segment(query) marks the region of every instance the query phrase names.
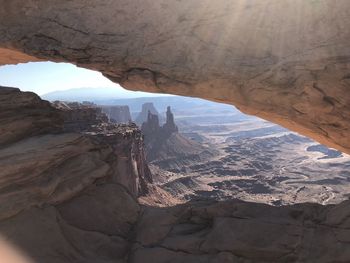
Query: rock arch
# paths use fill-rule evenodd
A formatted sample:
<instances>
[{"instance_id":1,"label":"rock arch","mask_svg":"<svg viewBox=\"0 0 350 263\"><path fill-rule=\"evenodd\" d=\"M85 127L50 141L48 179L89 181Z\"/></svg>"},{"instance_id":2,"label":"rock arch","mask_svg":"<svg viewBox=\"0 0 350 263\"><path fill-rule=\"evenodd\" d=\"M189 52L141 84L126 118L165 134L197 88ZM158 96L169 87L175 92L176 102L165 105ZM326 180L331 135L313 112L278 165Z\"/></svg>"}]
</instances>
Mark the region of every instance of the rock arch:
<instances>
[{"instance_id":1,"label":"rock arch","mask_svg":"<svg viewBox=\"0 0 350 263\"><path fill-rule=\"evenodd\" d=\"M264 0L220 0L216 1L206 0L169 1L157 0L127 0L111 1L75 0L69 1L51 0L13 1L0 0L0 65L39 60L64 61L102 72L105 76L129 89L170 93L189 96L196 96L235 105L244 112L258 116L282 125L350 154L350 2L346 0Z\"/></svg>"}]
</instances>

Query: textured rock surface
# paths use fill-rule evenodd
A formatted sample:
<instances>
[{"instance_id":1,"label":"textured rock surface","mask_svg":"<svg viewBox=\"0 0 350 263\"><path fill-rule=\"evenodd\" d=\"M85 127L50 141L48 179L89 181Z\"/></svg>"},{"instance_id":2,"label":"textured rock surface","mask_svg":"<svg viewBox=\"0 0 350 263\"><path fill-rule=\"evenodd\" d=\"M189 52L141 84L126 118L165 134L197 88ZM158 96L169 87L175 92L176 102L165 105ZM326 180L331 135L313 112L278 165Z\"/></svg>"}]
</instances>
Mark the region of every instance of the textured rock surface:
<instances>
[{"instance_id":1,"label":"textured rock surface","mask_svg":"<svg viewBox=\"0 0 350 263\"><path fill-rule=\"evenodd\" d=\"M22 92L18 89L3 87L0 86L0 145L12 143L29 136L43 134L49 132L53 133L63 131L63 119L57 111L51 106L49 102L43 101L36 94L29 92Z\"/></svg>"},{"instance_id":2,"label":"textured rock surface","mask_svg":"<svg viewBox=\"0 0 350 263\"><path fill-rule=\"evenodd\" d=\"M89 186L95 184L99 179L106 182L122 185L135 198L146 190L146 183L152 181L147 165L144 160L142 135L136 126L116 125L103 123L96 125L96 120L88 119L93 123L88 132L84 129L84 133L73 133L61 132L67 115L72 122L71 116L75 114L75 109L72 114L62 113L32 93L25 93L9 88L0 88L1 112L0 118L1 128L5 132L1 133L0 158L1 171L0 176L0 218L10 217L31 206L60 203L73 197ZM55 125L60 123L59 130Z\"/></svg>"},{"instance_id":3,"label":"textured rock surface","mask_svg":"<svg viewBox=\"0 0 350 263\"><path fill-rule=\"evenodd\" d=\"M291 0L281 1L277 0L199 1L129 0L97 2L89 0L60 1L54 0L14 1L0 0L0 30L1 64L40 59L71 62L81 66L101 71L104 75L130 89L195 96L234 104L246 113L253 114L283 125L337 149L350 153L349 124L350 108L349 78L350 4L349 0Z\"/></svg>"},{"instance_id":4,"label":"textured rock surface","mask_svg":"<svg viewBox=\"0 0 350 263\"><path fill-rule=\"evenodd\" d=\"M55 206L45 206L41 208L33 207L26 210L14 217L0 222L0 231L2 236L22 251L35 263L53 262L54 263L83 263L88 262L95 263L126 262L124 261L131 245L126 238L111 229L104 232L108 222L115 221L119 227L119 231L123 231L128 232L131 226L137 222L133 221L138 217L138 205L123 188L117 185L111 185L107 186L98 186L93 189L89 189L80 197L74 199L68 204L64 203L58 210ZM75 213L70 212L68 205L71 206L79 205L79 207L75 207ZM96 208L98 204L98 213L94 213L89 209L92 207ZM83 200L93 201L92 203L87 203ZM77 216L80 223L75 222ZM95 200L91 200L93 196ZM76 213L80 210L80 214ZM90 200L88 199L91 194Z\"/></svg>"},{"instance_id":5,"label":"textured rock surface","mask_svg":"<svg viewBox=\"0 0 350 263\"><path fill-rule=\"evenodd\" d=\"M141 130L142 132L145 136L145 140L146 144L147 144L152 141L161 141L166 140L174 133L178 133L178 128L175 123L174 121L174 117L171 111L170 107L167 108L166 117L166 121L161 127L159 124L159 119L158 115L154 114L150 111L148 111L148 115L146 121L142 123Z\"/></svg>"},{"instance_id":6,"label":"textured rock surface","mask_svg":"<svg viewBox=\"0 0 350 263\"><path fill-rule=\"evenodd\" d=\"M253 262L348 262L350 257L349 248L349 222L350 214L348 201L336 206L325 206L306 204L284 207L271 207L267 205L247 203L240 201L230 201L228 202L219 202L195 203L169 208L145 208L138 223L136 241L131 258L132 263L147 262L161 263L168 262L206 262L210 263Z\"/></svg>"},{"instance_id":7,"label":"textured rock surface","mask_svg":"<svg viewBox=\"0 0 350 263\"><path fill-rule=\"evenodd\" d=\"M63 119L64 119L64 123L63 127L65 132L79 132L89 130L92 126L97 125L101 123L108 122L108 116L104 113L103 113L101 108L97 107L94 103L88 102L81 103L75 102L70 102L54 101L51 105L60 110L59 112Z\"/></svg>"},{"instance_id":8,"label":"textured rock surface","mask_svg":"<svg viewBox=\"0 0 350 263\"><path fill-rule=\"evenodd\" d=\"M35 133L23 134L14 141L9 137L10 143L0 144L0 252L2 256L11 257L10 263L52 263L142 263L146 262L173 263L201 262L205 263L240 262L316 262L350 262L350 201L335 205L324 206L308 204L280 207L234 201L224 202L200 202L163 208L138 205L136 196L147 191L147 183L151 181L142 148L142 136L136 126L101 123L82 133L66 133L48 129ZM49 124L56 120L58 111L35 96L26 106L27 113L40 109L39 114L31 116L34 123L43 119ZM22 105L23 96L33 98L32 93L22 93L15 89L6 88L5 97L11 92L14 104L8 104L6 119L17 115L16 103ZM13 256L13 250L21 251L20 255ZM44 113L51 113L50 118Z\"/></svg>"},{"instance_id":9,"label":"textured rock surface","mask_svg":"<svg viewBox=\"0 0 350 263\"><path fill-rule=\"evenodd\" d=\"M10 1L0 0L0 63L4 64L38 60L67 61L102 72L111 79L131 89L196 96L234 104L244 111L274 121L343 151L350 152L349 123L350 109L349 76L350 4L349 0L285 0L196 1L128 0L98 2L89 0L60 1L56 0ZM9 117L1 99L1 118L10 120L1 123L0 157L1 234L37 262L213 262L344 262L349 262L350 202L333 206L303 205L275 208L269 206L238 202L195 204L163 209L145 208L140 211L130 189L112 179L127 169L114 170L111 165L115 163L113 147L101 143L102 138L77 134L59 134L61 123L50 106L31 95L32 107L23 106L23 123L16 123L22 107L14 104ZM13 102L26 102L29 97L13 96L11 91L10 97ZM99 211L95 214L82 208L91 202ZM128 159L132 151L121 157L124 163L136 165ZM113 221L124 229L106 228ZM35 110L36 104L47 108L44 112ZM121 144L125 147L122 152L133 147ZM98 172L89 173L91 166ZM125 137L133 135L125 132Z\"/></svg>"},{"instance_id":10,"label":"textured rock surface","mask_svg":"<svg viewBox=\"0 0 350 263\"><path fill-rule=\"evenodd\" d=\"M349 236L350 232L349 223L350 214L348 201L336 206L310 205L306 204L279 208L261 204L244 203L240 201L195 203L169 208L160 208L142 207L140 213L137 205L121 187L110 185L87 190L86 194L56 208L52 205L41 208L31 208L10 219L0 221L0 231L3 237L10 241L38 263L50 262L59 263L96 262L101 263L114 262L197 263L226 263L295 262L349 262ZM96 214L89 209L96 208Z\"/></svg>"},{"instance_id":11,"label":"textured rock surface","mask_svg":"<svg viewBox=\"0 0 350 263\"><path fill-rule=\"evenodd\" d=\"M115 106L99 105L100 108L102 108L102 110L109 118L111 122L118 123L128 123L132 120L130 112L129 106L125 105L126 106Z\"/></svg>"},{"instance_id":12,"label":"textured rock surface","mask_svg":"<svg viewBox=\"0 0 350 263\"><path fill-rule=\"evenodd\" d=\"M143 126L141 125L148 120L149 112L154 115L158 116L159 119L159 114L157 110L154 106L153 103L144 103L142 106L141 112L139 114L136 118L135 121L139 126Z\"/></svg>"},{"instance_id":13,"label":"textured rock surface","mask_svg":"<svg viewBox=\"0 0 350 263\"><path fill-rule=\"evenodd\" d=\"M161 127L159 124L159 119L158 115L153 114L149 110L147 121L142 124L141 129L144 139L147 156L147 160L165 169L171 169L180 170L184 164L198 161L201 157L205 158L214 154L207 148L194 141L188 139L180 134L174 121L174 117L170 107L167 107L166 117L166 121Z\"/></svg>"},{"instance_id":14,"label":"textured rock surface","mask_svg":"<svg viewBox=\"0 0 350 263\"><path fill-rule=\"evenodd\" d=\"M28 257L30 262L102 262L122 262L126 259L131 247L130 237L139 216L140 208L136 198L147 191L147 185L152 179L145 160L141 133L135 125L118 125L101 122L95 108L78 104L55 103L55 108L32 93L24 93L12 88L0 88L1 111L0 116L1 129L0 160L0 237L1 262L7 257L13 257L6 262L27 262L23 257ZM79 123L72 132L65 132L67 123L71 126L74 121ZM22 256L12 255L19 250Z\"/></svg>"},{"instance_id":15,"label":"textured rock surface","mask_svg":"<svg viewBox=\"0 0 350 263\"><path fill-rule=\"evenodd\" d=\"M164 125L163 124L163 129L165 133L169 135L173 133L177 133L178 132L178 128L175 123L174 118L174 116L172 112L171 111L171 107L169 106L167 107L166 116L166 121Z\"/></svg>"}]
</instances>

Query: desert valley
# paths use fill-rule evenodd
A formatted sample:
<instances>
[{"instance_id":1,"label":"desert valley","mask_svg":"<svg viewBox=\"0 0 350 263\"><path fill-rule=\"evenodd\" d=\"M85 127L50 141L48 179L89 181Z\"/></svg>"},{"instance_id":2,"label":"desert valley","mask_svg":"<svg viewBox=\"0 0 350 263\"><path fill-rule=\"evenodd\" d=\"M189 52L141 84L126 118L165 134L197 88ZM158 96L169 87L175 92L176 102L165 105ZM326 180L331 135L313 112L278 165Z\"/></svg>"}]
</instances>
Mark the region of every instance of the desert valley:
<instances>
[{"instance_id":1,"label":"desert valley","mask_svg":"<svg viewBox=\"0 0 350 263\"><path fill-rule=\"evenodd\" d=\"M278 206L299 203L335 204L348 199L350 195L350 156L320 144L303 136L272 123L243 113L231 106L193 98L174 96L170 97L158 97L96 101L95 107L101 107L112 121L126 124L135 121L145 137L146 154L153 177L153 183L169 194L167 204L174 202L174 204L194 200L224 200L237 199L268 204ZM159 129L166 121L166 109L169 105L171 108L174 121L170 121L174 128L164 132ZM147 119L149 113L157 118L156 123L152 119ZM54 100L56 93L43 96ZM68 98L70 91L59 95Z\"/></svg>"},{"instance_id":2,"label":"desert valley","mask_svg":"<svg viewBox=\"0 0 350 263\"><path fill-rule=\"evenodd\" d=\"M67 101L44 101L34 94L7 87L0 87L2 134L0 138L1 190L0 231L5 240L1 246L4 258L17 258L7 262L69 262L141 262L208 262L212 263L249 262L284 262L309 261L316 256L327 263L334 254L326 251L332 243L332 251L347 259L347 238L341 236L347 223L348 214L338 207L347 206L349 189L349 156L327 147L268 122L242 114L233 107L190 98L172 97L140 99L142 103L137 106L141 111L133 111L134 106L103 103ZM10 244L17 244L15 251ZM133 117L138 124L132 122Z\"/></svg>"}]
</instances>

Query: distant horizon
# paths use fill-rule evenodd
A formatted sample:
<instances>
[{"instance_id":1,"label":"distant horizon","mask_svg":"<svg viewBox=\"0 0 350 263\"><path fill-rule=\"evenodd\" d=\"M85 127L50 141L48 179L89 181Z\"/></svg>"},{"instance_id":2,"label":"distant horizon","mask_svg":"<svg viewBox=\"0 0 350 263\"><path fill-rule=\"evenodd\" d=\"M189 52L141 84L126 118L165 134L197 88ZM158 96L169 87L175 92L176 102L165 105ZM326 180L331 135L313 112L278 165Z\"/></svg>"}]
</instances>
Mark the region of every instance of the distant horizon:
<instances>
[{"instance_id":1,"label":"distant horizon","mask_svg":"<svg viewBox=\"0 0 350 263\"><path fill-rule=\"evenodd\" d=\"M151 93L136 91L130 91L122 88L118 89L111 87L78 87L76 88L64 89L60 90L56 90L46 93L39 95L40 97L51 100L66 100L74 97L79 100L91 99L92 96L95 100L114 99L126 99L139 98L162 97L171 97L176 95L167 94Z\"/></svg>"},{"instance_id":2,"label":"distant horizon","mask_svg":"<svg viewBox=\"0 0 350 263\"><path fill-rule=\"evenodd\" d=\"M22 91L30 91L42 96L54 92L82 89L90 89L98 88L115 90L116 98L119 94L122 97L128 97L128 93L131 98L137 97L160 96L171 96L170 94L150 93L126 90L119 85L111 81L99 72L78 67L72 64L65 63L43 62L31 62L27 63L22 63L15 65L0 66L0 86L4 86L18 88Z\"/></svg>"}]
</instances>

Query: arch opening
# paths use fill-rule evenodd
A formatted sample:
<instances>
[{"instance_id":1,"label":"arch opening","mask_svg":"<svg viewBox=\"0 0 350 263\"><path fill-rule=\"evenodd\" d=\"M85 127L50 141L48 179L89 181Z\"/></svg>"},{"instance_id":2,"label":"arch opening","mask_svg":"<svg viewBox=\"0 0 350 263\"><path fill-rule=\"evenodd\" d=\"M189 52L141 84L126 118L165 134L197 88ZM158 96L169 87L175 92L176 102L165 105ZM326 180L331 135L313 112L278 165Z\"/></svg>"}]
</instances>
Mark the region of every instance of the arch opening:
<instances>
[{"instance_id":1,"label":"arch opening","mask_svg":"<svg viewBox=\"0 0 350 263\"><path fill-rule=\"evenodd\" d=\"M350 156L325 146L294 132L262 119L244 114L232 106L194 98L169 95L127 91L103 77L100 73L83 69L65 63L37 62L15 66L0 67L1 85L19 86L24 90L38 92L43 99L51 101L54 105L58 105L57 101L66 102L92 103L99 107L114 122L128 123L130 121L136 122L144 134L149 165L154 177L154 183L163 191L167 192L175 204L197 199L229 200L233 198L276 205L282 205L306 202L314 202L323 204L338 203L347 199L350 191L349 179ZM173 120L173 125L177 126L177 130L170 130L177 135L167 134L167 116L166 109L169 105ZM148 117L148 111L158 119L155 125ZM148 196L143 202L152 202ZM163 145L158 145L161 140Z\"/></svg>"}]
</instances>

